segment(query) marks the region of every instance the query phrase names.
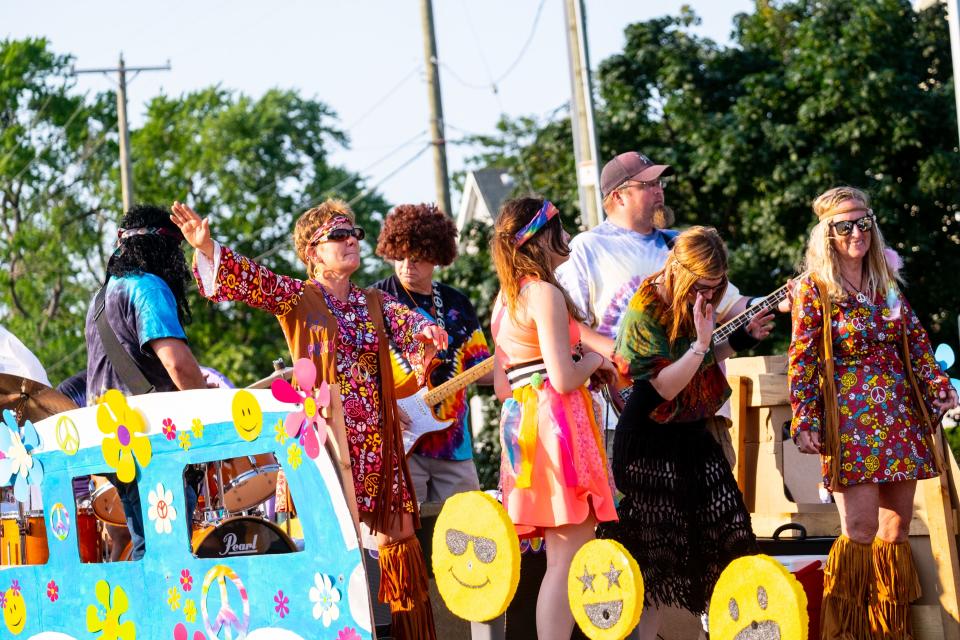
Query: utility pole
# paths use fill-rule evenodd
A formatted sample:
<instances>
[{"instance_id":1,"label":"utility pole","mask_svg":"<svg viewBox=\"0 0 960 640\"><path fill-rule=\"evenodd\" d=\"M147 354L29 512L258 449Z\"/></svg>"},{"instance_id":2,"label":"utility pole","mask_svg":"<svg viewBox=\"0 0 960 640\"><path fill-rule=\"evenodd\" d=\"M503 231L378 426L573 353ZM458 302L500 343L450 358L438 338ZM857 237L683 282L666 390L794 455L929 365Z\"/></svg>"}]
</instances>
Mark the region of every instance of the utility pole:
<instances>
[{"instance_id":1,"label":"utility pole","mask_svg":"<svg viewBox=\"0 0 960 640\"><path fill-rule=\"evenodd\" d=\"M593 95L584 19L584 9L582 0L564 0L569 64L572 93L572 121L578 190L583 225L590 229L598 224L601 218L602 207L599 189L598 151L594 123Z\"/></svg>"},{"instance_id":2,"label":"utility pole","mask_svg":"<svg viewBox=\"0 0 960 640\"><path fill-rule=\"evenodd\" d=\"M129 150L129 132L127 116L127 107L126 88L127 84L126 73L130 72L134 73L134 77L143 71L169 71L171 67L169 62L164 66L134 67L126 67L121 53L119 59L119 64L117 68L104 68L77 70L73 69L72 73L76 75L87 73L118 73L117 96L120 165L123 212L128 211L132 205L133 197L133 188L131 160Z\"/></svg>"},{"instance_id":3,"label":"utility pole","mask_svg":"<svg viewBox=\"0 0 960 640\"><path fill-rule=\"evenodd\" d=\"M430 107L430 133L434 150L434 167L437 202L447 215L453 215L451 201L447 165L438 60L432 8L432 0L421 0L422 25Z\"/></svg>"}]
</instances>

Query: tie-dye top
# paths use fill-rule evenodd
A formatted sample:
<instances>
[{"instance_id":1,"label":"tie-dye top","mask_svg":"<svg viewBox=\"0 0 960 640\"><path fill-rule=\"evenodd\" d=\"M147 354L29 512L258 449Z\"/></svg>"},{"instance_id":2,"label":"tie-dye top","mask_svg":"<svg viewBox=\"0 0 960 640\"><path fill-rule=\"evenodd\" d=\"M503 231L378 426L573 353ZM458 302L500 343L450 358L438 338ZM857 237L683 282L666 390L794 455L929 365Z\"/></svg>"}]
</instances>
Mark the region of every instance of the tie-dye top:
<instances>
[{"instance_id":1,"label":"tie-dye top","mask_svg":"<svg viewBox=\"0 0 960 640\"><path fill-rule=\"evenodd\" d=\"M435 358L429 371L430 385L435 387L487 359L490 353L475 310L469 299L462 292L438 282L438 291L441 297L444 323L449 339L447 351ZM432 458L459 461L472 459L473 455L467 389L462 389L439 404L437 412L439 418L456 420L451 427L422 437L413 452ZM436 311L430 295L405 290L395 275L377 282L373 286L389 294L408 307L419 312L431 321L436 321L433 315ZM394 365L394 379L398 386L402 386L404 378L411 375L413 371L406 359L399 355L396 349L392 349Z\"/></svg>"},{"instance_id":2,"label":"tie-dye top","mask_svg":"<svg viewBox=\"0 0 960 640\"><path fill-rule=\"evenodd\" d=\"M636 381L654 379L659 372L683 356L695 339L695 335L679 337L673 344L668 340L669 309L658 295L656 286L651 278L642 283L628 303L616 341L614 359L620 372ZM711 347L694 376L674 399L660 403L649 416L658 423L698 421L715 415L730 394L730 388Z\"/></svg>"}]
</instances>

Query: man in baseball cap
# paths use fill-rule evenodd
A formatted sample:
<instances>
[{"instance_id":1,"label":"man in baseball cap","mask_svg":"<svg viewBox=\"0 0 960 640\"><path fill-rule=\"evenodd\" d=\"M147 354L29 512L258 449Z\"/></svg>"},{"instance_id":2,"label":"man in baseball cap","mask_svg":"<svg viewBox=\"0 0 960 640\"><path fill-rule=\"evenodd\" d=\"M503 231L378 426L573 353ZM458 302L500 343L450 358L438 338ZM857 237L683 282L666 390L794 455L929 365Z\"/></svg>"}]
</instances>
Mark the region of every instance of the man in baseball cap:
<instances>
[{"instance_id":1,"label":"man in baseball cap","mask_svg":"<svg viewBox=\"0 0 960 640\"><path fill-rule=\"evenodd\" d=\"M619 155L608 162L604 167L601 174L601 194L604 199L617 189L629 181L650 183L664 176L674 176L674 170L670 165L656 164L647 156L635 151L630 151Z\"/></svg>"}]
</instances>

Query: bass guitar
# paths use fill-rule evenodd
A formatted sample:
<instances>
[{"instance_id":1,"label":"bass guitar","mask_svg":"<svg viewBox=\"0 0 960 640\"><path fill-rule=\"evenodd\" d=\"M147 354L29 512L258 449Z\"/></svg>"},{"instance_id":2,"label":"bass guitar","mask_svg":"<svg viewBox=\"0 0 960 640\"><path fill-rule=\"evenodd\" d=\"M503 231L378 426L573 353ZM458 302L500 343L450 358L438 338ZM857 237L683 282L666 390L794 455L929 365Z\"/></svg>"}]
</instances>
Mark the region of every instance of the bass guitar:
<instances>
[{"instance_id":1,"label":"bass guitar","mask_svg":"<svg viewBox=\"0 0 960 640\"><path fill-rule=\"evenodd\" d=\"M424 387L417 390L413 393L396 399L398 406L406 412L411 420L410 426L402 432L405 452L408 456L416 444L425 435L447 429L453 424L455 420L442 420L437 417L434 407L446 399L493 370L494 357L492 356L441 384L431 389ZM398 389L398 396L403 393L403 389Z\"/></svg>"},{"instance_id":2,"label":"bass guitar","mask_svg":"<svg viewBox=\"0 0 960 640\"><path fill-rule=\"evenodd\" d=\"M788 286L785 284L713 331L712 336L712 341L715 346L727 341L734 332L748 324L756 316L776 308L789 295ZM632 380L621 375L612 383L605 386L601 393L609 403L618 418L632 390ZM796 279L801 279L807 274L804 273Z\"/></svg>"}]
</instances>

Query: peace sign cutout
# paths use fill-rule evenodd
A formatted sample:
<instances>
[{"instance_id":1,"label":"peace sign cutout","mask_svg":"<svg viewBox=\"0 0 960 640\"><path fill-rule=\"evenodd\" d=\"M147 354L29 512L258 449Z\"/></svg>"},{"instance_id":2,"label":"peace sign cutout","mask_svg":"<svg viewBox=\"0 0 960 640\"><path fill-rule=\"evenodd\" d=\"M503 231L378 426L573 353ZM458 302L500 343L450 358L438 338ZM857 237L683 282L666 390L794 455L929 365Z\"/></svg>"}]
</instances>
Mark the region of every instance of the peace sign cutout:
<instances>
[{"instance_id":1,"label":"peace sign cutout","mask_svg":"<svg viewBox=\"0 0 960 640\"><path fill-rule=\"evenodd\" d=\"M238 632L235 640L245 640L249 626L250 610L247 592L238 575L226 565L216 565L206 573L203 583L200 601L202 616L206 632L210 638L218 638L221 630L225 632L225 640L234 640L234 631ZM215 579L219 587L220 603L220 608L212 623L209 617L207 605L208 592ZM243 612L243 619L242 624L230 605L227 584L227 578L233 583L240 596Z\"/></svg>"},{"instance_id":2,"label":"peace sign cutout","mask_svg":"<svg viewBox=\"0 0 960 640\"><path fill-rule=\"evenodd\" d=\"M71 456L75 455L78 451L80 447L80 442L78 429L72 419L66 416L61 416L57 422L55 432L56 440L59 447L66 455Z\"/></svg>"}]
</instances>

